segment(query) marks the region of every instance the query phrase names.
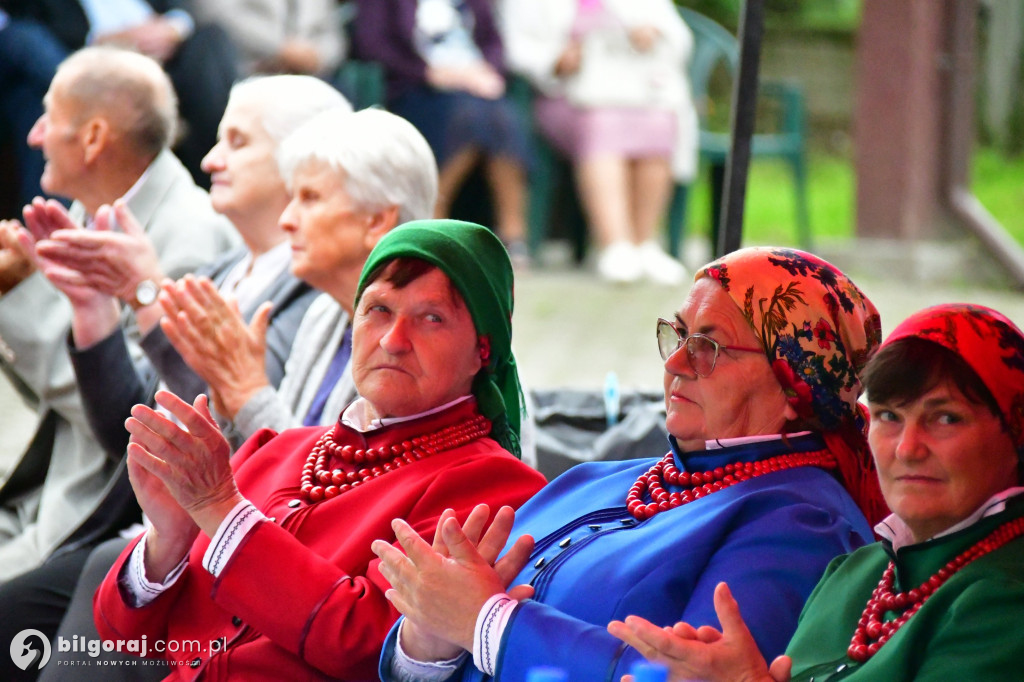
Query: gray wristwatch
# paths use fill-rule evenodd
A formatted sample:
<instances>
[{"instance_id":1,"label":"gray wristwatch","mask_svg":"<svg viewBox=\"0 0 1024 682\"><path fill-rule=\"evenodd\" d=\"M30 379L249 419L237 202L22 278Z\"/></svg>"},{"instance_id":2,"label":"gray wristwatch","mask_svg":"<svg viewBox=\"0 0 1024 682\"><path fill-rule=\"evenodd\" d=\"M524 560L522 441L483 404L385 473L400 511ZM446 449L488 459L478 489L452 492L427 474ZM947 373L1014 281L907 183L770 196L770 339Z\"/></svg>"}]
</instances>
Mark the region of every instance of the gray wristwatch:
<instances>
[{"instance_id":1,"label":"gray wristwatch","mask_svg":"<svg viewBox=\"0 0 1024 682\"><path fill-rule=\"evenodd\" d=\"M153 280L145 279L138 283L135 292L135 308L141 308L152 304L156 301L159 291L159 286Z\"/></svg>"}]
</instances>

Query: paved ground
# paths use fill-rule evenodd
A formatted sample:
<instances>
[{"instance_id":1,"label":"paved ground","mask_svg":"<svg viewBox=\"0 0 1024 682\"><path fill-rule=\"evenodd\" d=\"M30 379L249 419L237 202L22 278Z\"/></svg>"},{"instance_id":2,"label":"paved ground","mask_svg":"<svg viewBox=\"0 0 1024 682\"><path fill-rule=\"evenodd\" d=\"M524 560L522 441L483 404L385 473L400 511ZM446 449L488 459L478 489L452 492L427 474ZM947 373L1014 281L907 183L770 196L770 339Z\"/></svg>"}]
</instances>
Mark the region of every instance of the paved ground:
<instances>
[{"instance_id":1,"label":"paved ground","mask_svg":"<svg viewBox=\"0 0 1024 682\"><path fill-rule=\"evenodd\" d=\"M682 303L687 287L669 288L650 285L614 286L601 283L588 270L569 267L556 254L549 254L546 266L521 275L517 280L514 343L523 382L531 388L601 388L608 372L615 372L623 389L660 389L662 369L655 343L654 324L657 316L670 316ZM977 302L997 308L1024 327L1024 295L994 280L982 285L964 283L978 278L974 273L986 270L986 264L970 265L957 258L960 248L916 252L911 258L906 250L862 244L818 247L819 252L849 273L879 309L886 332L911 312L931 304L954 301ZM0 380L0 471L20 452L29 435L32 417L6 384ZM687 263L693 268L707 259L706 248L689 244Z\"/></svg>"}]
</instances>

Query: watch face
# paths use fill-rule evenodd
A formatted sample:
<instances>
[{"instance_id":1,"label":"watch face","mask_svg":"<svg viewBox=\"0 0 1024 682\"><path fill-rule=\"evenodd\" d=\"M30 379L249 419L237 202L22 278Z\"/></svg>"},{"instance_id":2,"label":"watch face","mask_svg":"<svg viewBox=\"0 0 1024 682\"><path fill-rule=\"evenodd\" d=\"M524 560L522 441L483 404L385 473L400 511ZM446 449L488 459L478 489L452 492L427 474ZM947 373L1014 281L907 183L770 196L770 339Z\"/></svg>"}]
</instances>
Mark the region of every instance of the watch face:
<instances>
[{"instance_id":1,"label":"watch face","mask_svg":"<svg viewBox=\"0 0 1024 682\"><path fill-rule=\"evenodd\" d=\"M137 285L136 292L136 301L142 306L148 306L155 302L159 292L159 288L156 283L151 280L144 280Z\"/></svg>"}]
</instances>

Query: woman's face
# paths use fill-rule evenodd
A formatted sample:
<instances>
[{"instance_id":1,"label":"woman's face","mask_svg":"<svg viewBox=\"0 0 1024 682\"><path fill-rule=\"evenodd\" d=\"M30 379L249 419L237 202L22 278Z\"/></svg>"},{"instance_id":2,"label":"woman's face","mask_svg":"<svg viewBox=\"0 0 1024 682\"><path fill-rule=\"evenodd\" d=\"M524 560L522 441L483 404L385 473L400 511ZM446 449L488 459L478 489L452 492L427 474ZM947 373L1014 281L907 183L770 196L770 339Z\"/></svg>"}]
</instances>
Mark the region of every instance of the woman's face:
<instances>
[{"instance_id":1,"label":"woman's face","mask_svg":"<svg viewBox=\"0 0 1024 682\"><path fill-rule=\"evenodd\" d=\"M317 288L333 295L347 297L338 299L344 306L350 302L355 291L348 291L348 284L357 282L362 266L378 238L377 232L373 228L378 214L362 208L348 193L345 174L318 160L311 160L299 165L294 171L292 181L292 198L280 217L279 224L292 243L292 274Z\"/></svg>"},{"instance_id":2,"label":"woman's face","mask_svg":"<svg viewBox=\"0 0 1024 682\"><path fill-rule=\"evenodd\" d=\"M202 168L211 178L210 198L214 209L228 218L243 231L250 220L263 220L265 216L271 216L274 221L288 202L287 188L279 173L275 156L276 142L263 127L261 114L264 107L256 100L235 97L229 103L218 127L218 141L202 160Z\"/></svg>"},{"instance_id":3,"label":"woman's face","mask_svg":"<svg viewBox=\"0 0 1024 682\"><path fill-rule=\"evenodd\" d=\"M705 440L780 433L787 420L796 418L764 354L721 349L714 369L708 377L699 377L690 366L684 349L680 348L665 361L665 394L668 430L686 450L703 449ZM702 278L695 283L675 320L676 327L684 336L694 333L705 334L724 346L758 347L758 341L749 323L719 284L710 278Z\"/></svg>"},{"instance_id":4,"label":"woman's face","mask_svg":"<svg viewBox=\"0 0 1024 682\"><path fill-rule=\"evenodd\" d=\"M380 278L365 288L357 307L353 330L353 378L359 394L367 400L375 417L396 417L413 415L439 406L470 393L473 379L482 366L480 348L473 320L461 297L451 287L449 278L439 269L435 268L399 289Z\"/></svg>"},{"instance_id":5,"label":"woman's face","mask_svg":"<svg viewBox=\"0 0 1024 682\"><path fill-rule=\"evenodd\" d=\"M965 519L994 494L1016 484L1018 459L1010 437L1003 429L1000 419L985 406L969 401L951 381L939 384L914 401L903 405L869 402L871 418L868 440L876 462L882 493L890 509L909 526L916 542L923 541Z\"/></svg>"}]
</instances>

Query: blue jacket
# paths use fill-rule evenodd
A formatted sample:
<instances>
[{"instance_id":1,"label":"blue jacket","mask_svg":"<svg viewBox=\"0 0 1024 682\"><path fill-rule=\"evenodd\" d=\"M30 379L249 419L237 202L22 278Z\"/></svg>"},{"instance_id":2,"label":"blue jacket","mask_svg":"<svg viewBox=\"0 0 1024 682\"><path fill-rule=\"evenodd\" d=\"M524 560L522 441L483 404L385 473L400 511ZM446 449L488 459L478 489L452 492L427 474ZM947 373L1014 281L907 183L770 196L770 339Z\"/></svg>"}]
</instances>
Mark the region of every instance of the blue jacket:
<instances>
[{"instance_id":1,"label":"blue jacket","mask_svg":"<svg viewBox=\"0 0 1024 682\"><path fill-rule=\"evenodd\" d=\"M533 583L536 597L519 605L504 632L495 680L520 681L534 665L565 668L573 681L619 680L641 656L606 632L607 622L633 614L667 626L680 620L696 625L719 625L713 606L713 590L719 581L728 582L756 641L768 660L783 652L795 628L802 606L831 559L872 541L873 537L865 519L841 484L828 471L808 467L785 470L741 483L638 523L626 511L625 498L632 483L658 460L581 464L552 482L519 510L512 537L530 533L536 540L533 558L513 584ZM672 442L678 468L702 472L732 462L754 461L786 453L824 449L821 437L813 435L731 447L680 455ZM382 679L386 680L396 636L393 629L382 656ZM468 661L457 679L479 681L487 678Z\"/></svg>"}]
</instances>

